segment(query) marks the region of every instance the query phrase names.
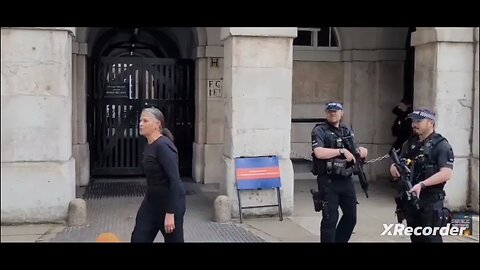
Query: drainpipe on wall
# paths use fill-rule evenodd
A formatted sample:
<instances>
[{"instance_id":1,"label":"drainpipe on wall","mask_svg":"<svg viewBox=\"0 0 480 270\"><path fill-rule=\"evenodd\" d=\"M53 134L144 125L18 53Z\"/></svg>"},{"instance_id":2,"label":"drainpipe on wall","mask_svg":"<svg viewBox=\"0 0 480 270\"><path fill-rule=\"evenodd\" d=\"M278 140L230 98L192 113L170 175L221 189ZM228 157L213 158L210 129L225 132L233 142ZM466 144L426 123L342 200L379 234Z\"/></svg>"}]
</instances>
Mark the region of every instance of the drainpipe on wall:
<instances>
[{"instance_id":1,"label":"drainpipe on wall","mask_svg":"<svg viewBox=\"0 0 480 270\"><path fill-rule=\"evenodd\" d=\"M473 168L473 158L474 160L473 151L474 125L475 121L475 66L477 50L476 41L476 27L472 27L473 41L473 59L472 82L472 87L471 116L470 139L469 137L470 150L468 162L468 186L469 188L467 196L467 211L471 210L472 198L471 193L473 190L473 176L472 172Z\"/></svg>"}]
</instances>

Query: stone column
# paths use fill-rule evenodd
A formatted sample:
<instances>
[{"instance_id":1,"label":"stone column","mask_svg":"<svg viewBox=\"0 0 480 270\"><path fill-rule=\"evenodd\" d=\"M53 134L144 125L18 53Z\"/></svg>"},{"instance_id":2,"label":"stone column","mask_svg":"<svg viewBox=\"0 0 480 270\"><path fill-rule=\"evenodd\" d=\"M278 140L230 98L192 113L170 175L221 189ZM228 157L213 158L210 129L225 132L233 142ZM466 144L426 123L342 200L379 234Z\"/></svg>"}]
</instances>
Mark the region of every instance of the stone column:
<instances>
[{"instance_id":1,"label":"stone column","mask_svg":"<svg viewBox=\"0 0 480 270\"><path fill-rule=\"evenodd\" d=\"M220 46L200 46L197 51L196 70L197 68L196 89L196 132L194 145L193 170L194 179L205 184L219 183L223 179L224 165L222 155L224 123L224 114L225 100L222 89L223 77L223 48Z\"/></svg>"},{"instance_id":2,"label":"stone column","mask_svg":"<svg viewBox=\"0 0 480 270\"><path fill-rule=\"evenodd\" d=\"M454 210L462 210L467 206L469 195L469 162L472 150L471 142L473 123L472 119L474 83L474 32L473 28L418 28L412 35L412 46L415 46L415 79L414 108L428 107L436 111L438 119L436 131L448 139L453 148L455 155L454 173L452 179L446 183L446 205Z\"/></svg>"},{"instance_id":3,"label":"stone column","mask_svg":"<svg viewBox=\"0 0 480 270\"><path fill-rule=\"evenodd\" d=\"M69 202L75 198L75 163L72 157L72 45L73 28L54 27L56 28L2 28L1 33L1 127L2 131L1 142L1 217L2 223L51 222L64 221L67 216Z\"/></svg>"},{"instance_id":4,"label":"stone column","mask_svg":"<svg viewBox=\"0 0 480 270\"><path fill-rule=\"evenodd\" d=\"M226 100L225 113L225 140L223 152L226 166L225 181L221 183L221 190L231 198L233 216L238 216L238 202L235 185L235 172L234 159L241 156L256 156L275 155L279 157L282 183L282 195L283 212L290 215L293 211L293 170L290 154L292 89L293 39L297 33L296 28L222 28L221 37L224 42L224 88ZM242 192L242 205L270 204L276 202L276 194L272 191L258 192ZM246 215L273 214L278 211L275 207L244 210Z\"/></svg>"},{"instance_id":5,"label":"stone column","mask_svg":"<svg viewBox=\"0 0 480 270\"><path fill-rule=\"evenodd\" d=\"M204 182L204 171L205 161L204 157L205 149L206 115L206 60L203 53L205 47L199 47L195 64L195 129L195 139L193 144L192 177L197 182Z\"/></svg>"},{"instance_id":6,"label":"stone column","mask_svg":"<svg viewBox=\"0 0 480 270\"><path fill-rule=\"evenodd\" d=\"M224 171L223 148L224 140L225 118L225 96L223 92L223 75L224 67L223 48L219 46L209 46L217 49L214 52L210 51L207 58L207 75L206 96L207 100L206 105L206 116L207 126L206 133L205 156L206 163L205 164L205 172L204 174L205 184L213 183L217 184L224 180Z\"/></svg>"},{"instance_id":7,"label":"stone column","mask_svg":"<svg viewBox=\"0 0 480 270\"><path fill-rule=\"evenodd\" d=\"M87 70L86 64L87 44L74 42L73 44L72 57L72 102L73 112L72 117L73 145L72 154L75 160L76 184L78 186L85 186L89 183L90 175L90 162L89 145L87 141L87 78L86 74Z\"/></svg>"}]
</instances>

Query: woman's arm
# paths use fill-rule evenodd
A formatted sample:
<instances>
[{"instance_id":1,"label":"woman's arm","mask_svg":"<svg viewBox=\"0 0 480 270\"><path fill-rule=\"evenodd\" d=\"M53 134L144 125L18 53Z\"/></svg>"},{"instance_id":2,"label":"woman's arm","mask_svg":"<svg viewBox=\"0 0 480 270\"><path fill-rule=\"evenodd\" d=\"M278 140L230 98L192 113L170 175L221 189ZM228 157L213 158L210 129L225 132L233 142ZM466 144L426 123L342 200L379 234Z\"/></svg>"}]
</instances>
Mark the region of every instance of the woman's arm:
<instances>
[{"instance_id":1,"label":"woman's arm","mask_svg":"<svg viewBox=\"0 0 480 270\"><path fill-rule=\"evenodd\" d=\"M169 185L169 192L167 205L166 209L167 213L175 213L178 208L179 200L179 195L183 192L182 183L179 173L177 151L171 146L164 142L160 142L158 145L158 159L166 174Z\"/></svg>"}]
</instances>

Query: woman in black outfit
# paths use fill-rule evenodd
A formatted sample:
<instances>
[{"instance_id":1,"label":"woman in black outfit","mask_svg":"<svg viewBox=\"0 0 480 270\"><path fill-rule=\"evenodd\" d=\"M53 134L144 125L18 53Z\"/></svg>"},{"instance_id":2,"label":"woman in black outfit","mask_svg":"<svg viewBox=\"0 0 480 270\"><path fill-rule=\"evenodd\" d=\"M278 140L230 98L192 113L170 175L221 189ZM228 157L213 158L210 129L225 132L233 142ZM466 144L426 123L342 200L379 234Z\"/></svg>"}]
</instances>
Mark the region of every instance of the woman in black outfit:
<instances>
[{"instance_id":1,"label":"woman in black outfit","mask_svg":"<svg viewBox=\"0 0 480 270\"><path fill-rule=\"evenodd\" d=\"M139 128L140 134L146 137L148 143L144 148L143 162L147 183L147 190L146 195L137 213L135 227L132 233L131 242L153 242L159 230L160 230L166 242L184 242L183 227L183 218L186 210L185 195L185 190L179 174L178 165L178 153L173 141L173 136L169 130L164 127L164 117L161 111L155 108L145 108L141 114Z\"/></svg>"}]
</instances>

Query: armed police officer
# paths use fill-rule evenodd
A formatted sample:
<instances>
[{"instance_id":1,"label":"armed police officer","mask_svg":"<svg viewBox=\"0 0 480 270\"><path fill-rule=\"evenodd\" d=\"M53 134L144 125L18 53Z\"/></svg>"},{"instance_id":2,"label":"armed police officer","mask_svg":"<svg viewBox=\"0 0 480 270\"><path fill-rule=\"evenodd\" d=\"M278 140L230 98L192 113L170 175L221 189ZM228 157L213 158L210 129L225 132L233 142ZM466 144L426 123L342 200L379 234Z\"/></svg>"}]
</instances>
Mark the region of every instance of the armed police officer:
<instances>
[{"instance_id":1,"label":"armed police officer","mask_svg":"<svg viewBox=\"0 0 480 270\"><path fill-rule=\"evenodd\" d=\"M430 110L426 109L415 110L407 116L412 119L412 126L414 134L402 145L400 157L412 161L412 187L409 192L414 193L418 199L418 207L414 207L405 200L400 209L402 213L407 221L407 226L415 228L420 227L431 227L433 233L428 236L417 235L411 234L411 242L442 242L442 237L434 227L441 227L446 226L450 214L447 208L444 208L443 203L445 197L444 184L451 178L453 169L454 155L452 148L448 141L441 135L435 132L435 128L436 114ZM392 164L390 171L393 177L397 178L400 177L398 169Z\"/></svg>"},{"instance_id":2,"label":"armed police officer","mask_svg":"<svg viewBox=\"0 0 480 270\"><path fill-rule=\"evenodd\" d=\"M313 128L311 136L312 142L314 172L317 176L317 181L319 190L324 206L322 210L321 233L321 242L348 242L356 224L357 203L354 185L352 179L352 163L356 162L354 155L352 152L345 148L345 144L342 138L351 135L351 131L346 127L341 125L341 120L343 116L343 107L341 103L332 102L326 104L326 122L318 124ZM367 149L360 146L357 150L362 158L367 157ZM338 206L340 206L343 214L337 226L338 216Z\"/></svg>"}]
</instances>

